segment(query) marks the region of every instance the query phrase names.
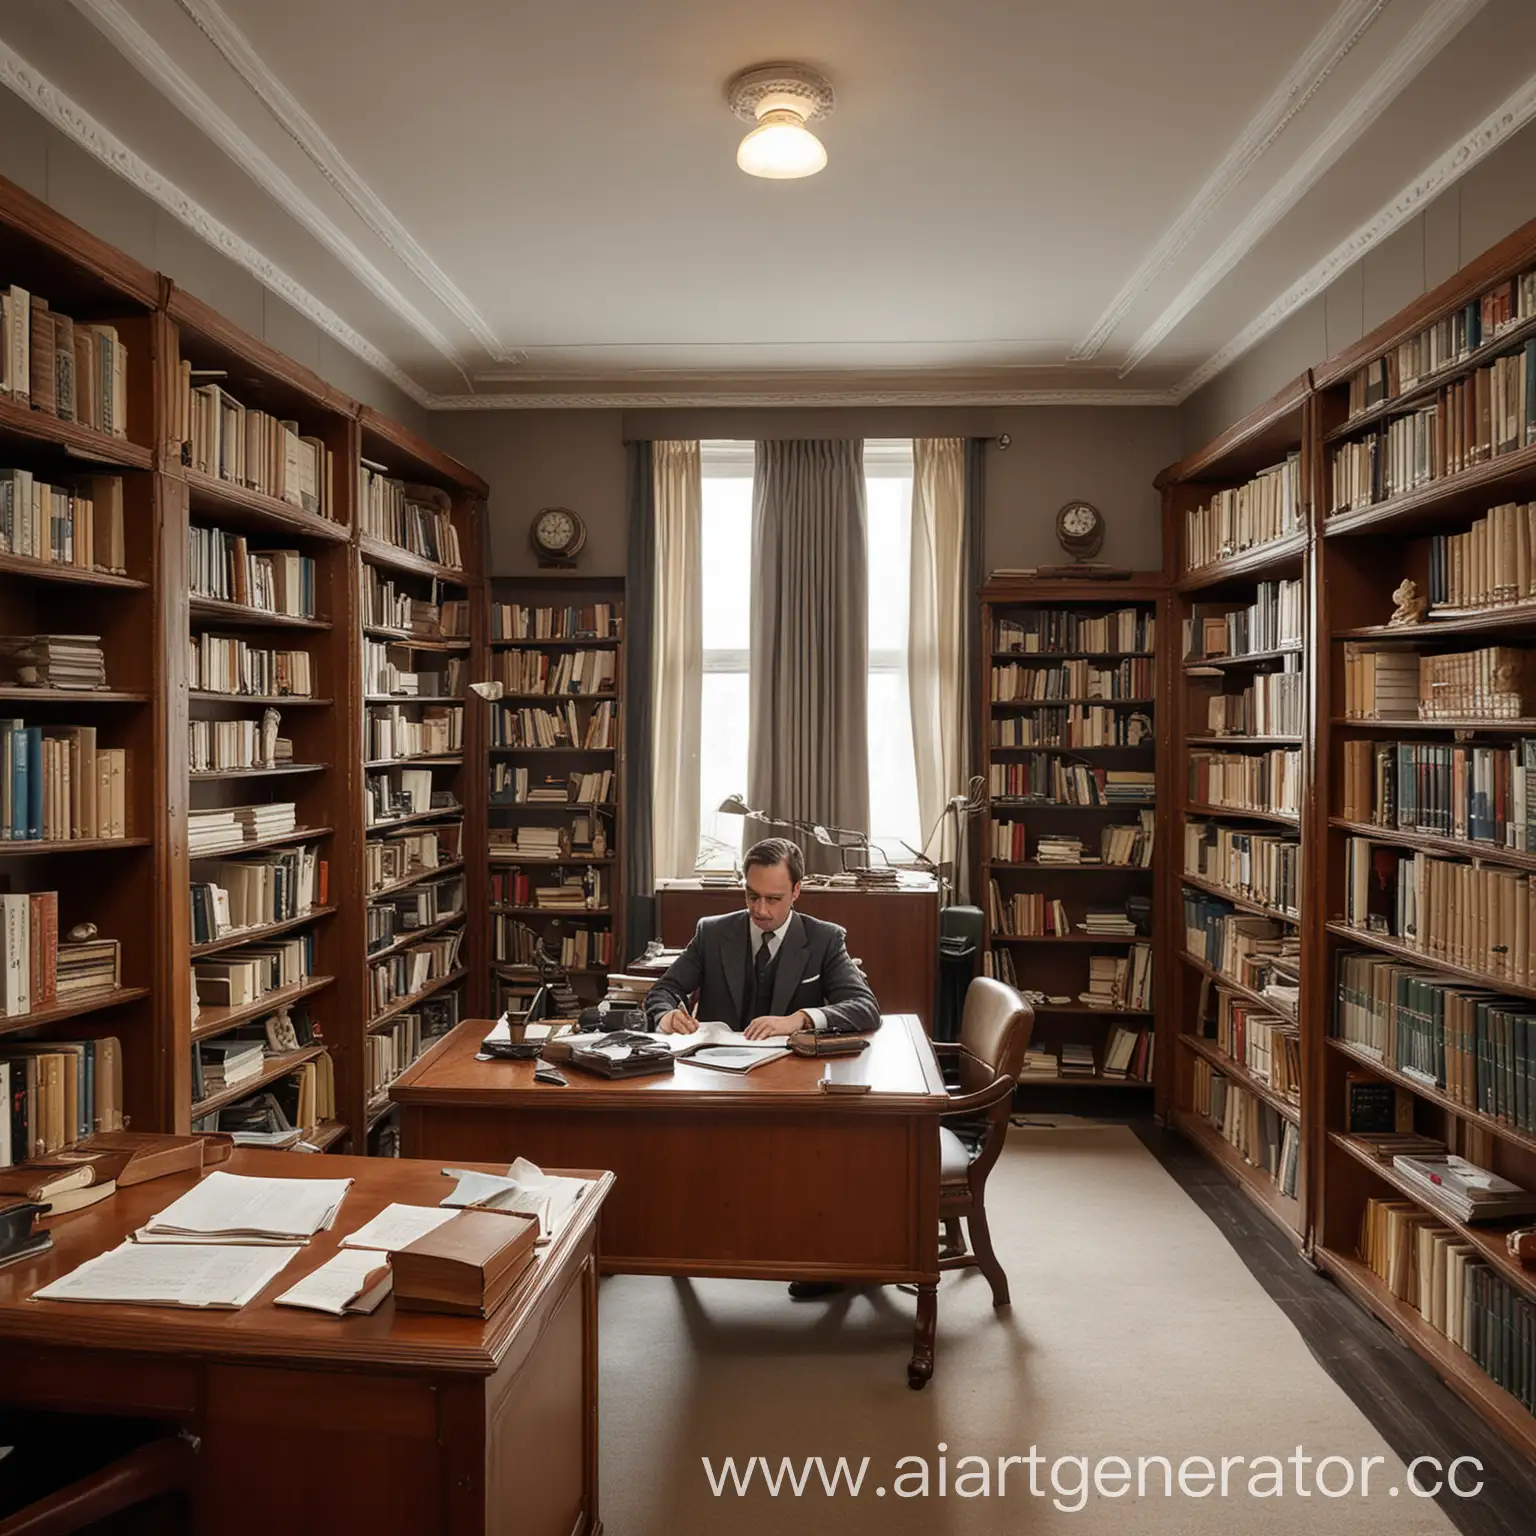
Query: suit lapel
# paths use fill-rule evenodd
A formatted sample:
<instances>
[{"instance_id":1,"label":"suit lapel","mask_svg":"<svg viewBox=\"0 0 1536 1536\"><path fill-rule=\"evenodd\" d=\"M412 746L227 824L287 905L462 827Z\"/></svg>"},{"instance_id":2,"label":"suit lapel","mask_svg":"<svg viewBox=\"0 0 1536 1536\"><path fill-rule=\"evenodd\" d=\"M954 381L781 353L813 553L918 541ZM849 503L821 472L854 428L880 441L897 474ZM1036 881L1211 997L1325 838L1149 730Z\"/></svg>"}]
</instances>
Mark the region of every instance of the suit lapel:
<instances>
[{"instance_id":1,"label":"suit lapel","mask_svg":"<svg viewBox=\"0 0 1536 1536\"><path fill-rule=\"evenodd\" d=\"M725 980L734 1008L735 1017L740 1020L742 1029L751 1021L743 1019L745 977L749 954L749 914L743 911L737 920L729 924L721 945L721 962L725 972Z\"/></svg>"},{"instance_id":2,"label":"suit lapel","mask_svg":"<svg viewBox=\"0 0 1536 1536\"><path fill-rule=\"evenodd\" d=\"M803 978L808 944L805 928L797 911L791 914L777 961L773 993L772 1012L780 1017L785 1014L791 997Z\"/></svg>"}]
</instances>

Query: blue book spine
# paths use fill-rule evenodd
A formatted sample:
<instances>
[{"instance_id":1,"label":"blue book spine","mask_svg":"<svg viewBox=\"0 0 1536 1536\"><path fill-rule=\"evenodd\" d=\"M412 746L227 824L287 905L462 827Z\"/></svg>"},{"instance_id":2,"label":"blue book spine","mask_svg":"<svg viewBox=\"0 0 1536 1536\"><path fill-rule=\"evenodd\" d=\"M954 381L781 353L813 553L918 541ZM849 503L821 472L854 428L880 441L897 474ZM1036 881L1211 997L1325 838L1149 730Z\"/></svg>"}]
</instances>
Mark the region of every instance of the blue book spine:
<instances>
[{"instance_id":1,"label":"blue book spine","mask_svg":"<svg viewBox=\"0 0 1536 1536\"><path fill-rule=\"evenodd\" d=\"M30 801L28 777L28 761L29 757L28 732L24 726L12 730L12 794L13 838L25 840L39 835L30 829Z\"/></svg>"},{"instance_id":2,"label":"blue book spine","mask_svg":"<svg viewBox=\"0 0 1536 1536\"><path fill-rule=\"evenodd\" d=\"M26 748L25 753L26 761L28 836L29 840L40 840L43 835L43 819L44 776L42 762L42 731L40 727L29 727L25 732Z\"/></svg>"}]
</instances>

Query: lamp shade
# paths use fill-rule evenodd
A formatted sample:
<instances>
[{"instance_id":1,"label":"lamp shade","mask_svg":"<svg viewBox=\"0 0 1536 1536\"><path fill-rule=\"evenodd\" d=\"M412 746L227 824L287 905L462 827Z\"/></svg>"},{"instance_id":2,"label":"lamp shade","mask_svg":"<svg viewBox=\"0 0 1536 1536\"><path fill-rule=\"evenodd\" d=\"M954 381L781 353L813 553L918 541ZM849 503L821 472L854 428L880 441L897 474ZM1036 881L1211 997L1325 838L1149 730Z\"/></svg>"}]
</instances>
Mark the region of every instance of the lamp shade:
<instances>
[{"instance_id":1,"label":"lamp shade","mask_svg":"<svg viewBox=\"0 0 1536 1536\"><path fill-rule=\"evenodd\" d=\"M801 115L787 107L764 112L756 127L743 137L737 152L737 165L747 174L766 179L797 179L819 173L827 165L827 153L822 143L806 126Z\"/></svg>"}]
</instances>

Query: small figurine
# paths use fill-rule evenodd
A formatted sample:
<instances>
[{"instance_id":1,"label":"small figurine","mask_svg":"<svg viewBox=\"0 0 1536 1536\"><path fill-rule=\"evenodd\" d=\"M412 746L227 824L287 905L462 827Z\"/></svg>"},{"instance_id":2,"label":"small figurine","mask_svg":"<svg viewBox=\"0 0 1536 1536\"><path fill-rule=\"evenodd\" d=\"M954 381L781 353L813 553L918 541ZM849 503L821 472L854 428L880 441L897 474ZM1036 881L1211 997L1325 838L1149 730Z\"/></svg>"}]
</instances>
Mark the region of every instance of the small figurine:
<instances>
[{"instance_id":1,"label":"small figurine","mask_svg":"<svg viewBox=\"0 0 1536 1536\"><path fill-rule=\"evenodd\" d=\"M71 927L66 936L68 941L79 943L91 941L97 937L99 931L97 925L91 922L82 922Z\"/></svg>"},{"instance_id":2,"label":"small figurine","mask_svg":"<svg viewBox=\"0 0 1536 1536\"><path fill-rule=\"evenodd\" d=\"M1412 579L1404 579L1392 594L1396 607L1389 621L1389 625L1408 625L1422 623L1428 607L1427 599L1418 595L1416 584Z\"/></svg>"}]
</instances>

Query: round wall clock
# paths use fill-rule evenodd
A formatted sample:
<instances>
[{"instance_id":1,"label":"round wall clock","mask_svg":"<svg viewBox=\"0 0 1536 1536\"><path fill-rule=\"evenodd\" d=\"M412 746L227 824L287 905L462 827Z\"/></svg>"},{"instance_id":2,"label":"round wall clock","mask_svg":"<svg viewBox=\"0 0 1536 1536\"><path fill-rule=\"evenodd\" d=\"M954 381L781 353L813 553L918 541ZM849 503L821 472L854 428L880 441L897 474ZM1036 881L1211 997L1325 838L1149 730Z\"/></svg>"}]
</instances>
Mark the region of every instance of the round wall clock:
<instances>
[{"instance_id":1,"label":"round wall clock","mask_svg":"<svg viewBox=\"0 0 1536 1536\"><path fill-rule=\"evenodd\" d=\"M530 541L541 566L572 566L585 543L586 531L584 523L577 513L568 508L554 507L541 510L534 518L530 527Z\"/></svg>"},{"instance_id":2,"label":"round wall clock","mask_svg":"<svg viewBox=\"0 0 1536 1536\"><path fill-rule=\"evenodd\" d=\"M1057 538L1065 551L1077 560L1090 559L1097 554L1102 546L1105 528L1103 516L1092 504L1080 500L1068 502L1058 512L1056 523Z\"/></svg>"}]
</instances>

